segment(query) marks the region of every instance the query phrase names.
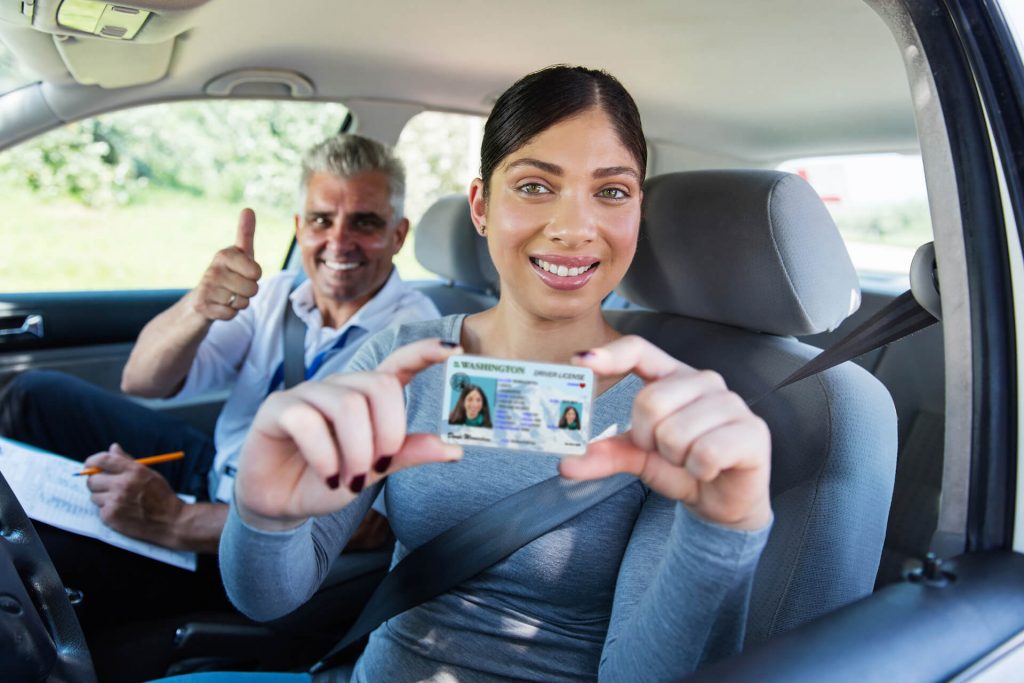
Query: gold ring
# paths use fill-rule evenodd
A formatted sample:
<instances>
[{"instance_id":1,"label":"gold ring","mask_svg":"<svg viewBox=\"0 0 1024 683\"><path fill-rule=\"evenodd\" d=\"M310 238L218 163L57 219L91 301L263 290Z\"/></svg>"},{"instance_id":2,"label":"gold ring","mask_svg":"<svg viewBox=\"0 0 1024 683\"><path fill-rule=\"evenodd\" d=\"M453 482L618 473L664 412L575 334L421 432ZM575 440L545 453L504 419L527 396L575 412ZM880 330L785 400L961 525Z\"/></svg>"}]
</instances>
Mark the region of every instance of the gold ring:
<instances>
[{"instance_id":1,"label":"gold ring","mask_svg":"<svg viewBox=\"0 0 1024 683\"><path fill-rule=\"evenodd\" d=\"M233 293L232 293L226 305L230 307L233 307L233 305L237 299L237 294Z\"/></svg>"}]
</instances>

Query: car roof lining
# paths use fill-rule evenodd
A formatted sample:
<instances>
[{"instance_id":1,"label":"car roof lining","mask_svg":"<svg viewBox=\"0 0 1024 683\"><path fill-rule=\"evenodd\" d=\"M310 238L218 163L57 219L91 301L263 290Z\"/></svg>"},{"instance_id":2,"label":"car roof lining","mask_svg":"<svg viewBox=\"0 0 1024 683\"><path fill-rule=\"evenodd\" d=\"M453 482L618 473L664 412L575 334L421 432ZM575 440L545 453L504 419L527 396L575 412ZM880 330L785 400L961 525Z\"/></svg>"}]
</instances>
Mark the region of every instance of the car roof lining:
<instances>
[{"instance_id":1,"label":"car roof lining","mask_svg":"<svg viewBox=\"0 0 1024 683\"><path fill-rule=\"evenodd\" d=\"M526 70L566 61L604 67L619 77L639 102L649 138L757 166L796 156L864 151L905 151L916 146L911 97L904 77L900 52L883 22L866 4L847 0L772 0L738 0L709 7L701 0L650 0L628 7L626 22L584 0L523 0L501 23L458 0L442 0L399 8L393 1L347 5L343 22L334 0L309 0L300 6L281 5L279 11L252 11L249 0L218 0L187 13L195 27L177 39L167 79L113 91L74 85L66 70L54 69L54 46L36 43L16 49L25 64L65 92L47 92L51 105L65 121L135 101L201 97L208 81L231 71L272 66L301 73L314 84L318 97L335 101L400 99L428 109L487 113L496 95ZM618 47L593 38L607 32L612 20L622 41ZM5 43L12 25L0 25ZM340 16L338 21L315 21L325 16ZM443 42L422 38L444 34ZM806 32L806 25L819 26L821 31Z\"/></svg>"}]
</instances>

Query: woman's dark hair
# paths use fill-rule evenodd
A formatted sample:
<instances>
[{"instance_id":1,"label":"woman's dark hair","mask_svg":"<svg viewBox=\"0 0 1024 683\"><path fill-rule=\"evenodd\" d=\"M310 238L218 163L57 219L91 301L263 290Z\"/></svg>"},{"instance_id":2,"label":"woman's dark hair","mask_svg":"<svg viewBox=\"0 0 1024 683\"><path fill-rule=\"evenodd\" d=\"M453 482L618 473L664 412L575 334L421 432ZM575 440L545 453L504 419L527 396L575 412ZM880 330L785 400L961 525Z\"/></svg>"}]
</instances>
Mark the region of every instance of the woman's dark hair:
<instances>
[{"instance_id":1,"label":"woman's dark hair","mask_svg":"<svg viewBox=\"0 0 1024 683\"><path fill-rule=\"evenodd\" d=\"M573 423L577 424L578 429L579 417L579 411L573 406L569 404L564 410L559 421L558 427L562 429L568 428ZM576 416L572 423L568 422L567 416L570 409L574 412Z\"/></svg>"},{"instance_id":2,"label":"woman's dark hair","mask_svg":"<svg viewBox=\"0 0 1024 683\"><path fill-rule=\"evenodd\" d=\"M622 143L638 162L641 179L646 173L647 147L638 110L633 99L617 79L606 72L578 66L554 65L527 75L508 88L497 100L485 125L481 147L481 175L485 200L489 195L489 183L492 174L502 160L527 144L535 137L555 124L596 107L609 117Z\"/></svg>"},{"instance_id":3,"label":"woman's dark hair","mask_svg":"<svg viewBox=\"0 0 1024 683\"><path fill-rule=\"evenodd\" d=\"M474 391L478 392L482 400L482 407L480 413L483 419L482 427L491 428L492 425L489 414L489 408L486 395L480 387L474 384L467 383L463 385L461 393L456 403L449 416L448 421L449 424L465 424L467 419L464 403L468 395Z\"/></svg>"}]
</instances>

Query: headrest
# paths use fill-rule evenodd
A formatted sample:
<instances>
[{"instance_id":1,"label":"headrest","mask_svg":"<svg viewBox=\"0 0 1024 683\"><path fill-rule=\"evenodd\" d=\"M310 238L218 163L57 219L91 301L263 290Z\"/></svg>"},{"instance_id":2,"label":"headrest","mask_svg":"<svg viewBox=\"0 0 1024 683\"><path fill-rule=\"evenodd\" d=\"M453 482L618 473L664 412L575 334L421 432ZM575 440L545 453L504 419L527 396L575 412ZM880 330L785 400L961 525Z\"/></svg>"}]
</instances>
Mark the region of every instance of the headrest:
<instances>
[{"instance_id":1,"label":"headrest","mask_svg":"<svg viewBox=\"0 0 1024 683\"><path fill-rule=\"evenodd\" d=\"M488 253L486 240L477 234L471 219L469 203L466 194L453 194L438 199L425 213L416 227L415 256L421 265L444 278L483 291L497 291L498 276Z\"/></svg>"},{"instance_id":2,"label":"headrest","mask_svg":"<svg viewBox=\"0 0 1024 683\"><path fill-rule=\"evenodd\" d=\"M814 190L799 176L783 172L756 170L718 170L668 174L647 180L637 254L618 291L633 302L652 309L768 333L797 336L832 330L860 306L859 280L831 216Z\"/></svg>"}]
</instances>

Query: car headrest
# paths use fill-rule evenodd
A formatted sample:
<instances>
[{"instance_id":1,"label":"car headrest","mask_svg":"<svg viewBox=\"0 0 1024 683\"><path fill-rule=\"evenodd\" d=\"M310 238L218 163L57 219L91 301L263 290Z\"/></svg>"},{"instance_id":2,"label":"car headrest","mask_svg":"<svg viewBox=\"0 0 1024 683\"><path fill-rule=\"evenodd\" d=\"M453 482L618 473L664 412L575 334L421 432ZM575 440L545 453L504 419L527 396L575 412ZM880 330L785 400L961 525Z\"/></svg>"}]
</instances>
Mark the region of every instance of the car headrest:
<instances>
[{"instance_id":1,"label":"car headrest","mask_svg":"<svg viewBox=\"0 0 1024 683\"><path fill-rule=\"evenodd\" d=\"M465 194L455 194L441 197L426 211L416 228L415 255L421 265L444 278L466 286L484 291L497 291L498 276L488 253L486 240L478 235L471 220L469 203Z\"/></svg>"},{"instance_id":2,"label":"car headrest","mask_svg":"<svg viewBox=\"0 0 1024 683\"><path fill-rule=\"evenodd\" d=\"M636 257L618 290L627 299L648 308L767 333L798 336L832 330L860 306L860 292L857 274L830 214L814 190L800 176L782 172L758 170L717 170L675 173L652 178L645 183L644 208Z\"/></svg>"}]
</instances>

